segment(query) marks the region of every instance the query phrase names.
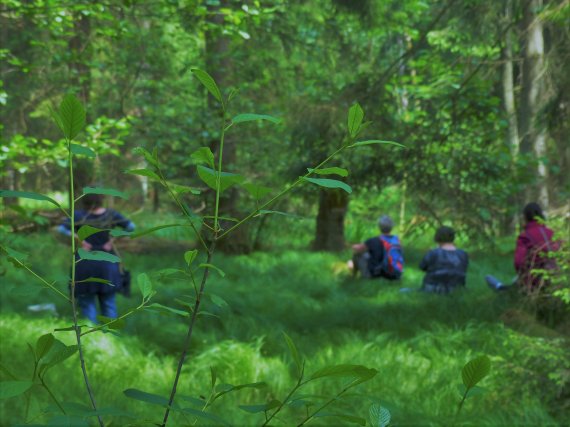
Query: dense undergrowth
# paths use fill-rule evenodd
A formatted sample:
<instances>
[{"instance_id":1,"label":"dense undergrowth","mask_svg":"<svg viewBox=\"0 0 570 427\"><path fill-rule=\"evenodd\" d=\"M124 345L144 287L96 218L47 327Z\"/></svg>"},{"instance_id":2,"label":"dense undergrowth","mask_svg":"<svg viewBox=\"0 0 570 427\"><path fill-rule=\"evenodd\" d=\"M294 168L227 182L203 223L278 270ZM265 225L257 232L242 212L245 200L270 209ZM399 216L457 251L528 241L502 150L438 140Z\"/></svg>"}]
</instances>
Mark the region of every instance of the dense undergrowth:
<instances>
[{"instance_id":1,"label":"dense undergrowth","mask_svg":"<svg viewBox=\"0 0 570 427\"><path fill-rule=\"evenodd\" d=\"M261 425L264 416L239 410L238 405L263 403L272 398L283 398L294 381L282 330L291 336L307 359L307 372L332 364L355 363L376 368L380 373L339 404L344 412L365 417L371 402L380 402L392 412L393 425L445 425L452 422L459 398L457 387L462 366L477 354L487 354L492 360L492 374L480 384L489 391L467 403L457 425L562 425L568 421L570 377L569 341L562 325L548 329L521 310L519 302L505 295L496 295L487 289L482 277L490 272L507 277L511 274L511 256L480 252L472 252L467 290L447 297L404 291L400 288L418 289L422 275L416 267L426 245L406 247L407 270L401 283L354 280L344 270L345 255L313 253L297 249L276 249L235 257L217 255L216 263L227 276L213 275L209 291L225 301L207 299L204 310L211 313L198 321L191 357L183 371L179 394L200 399L209 390L210 366L215 368L222 382L236 384L265 381L267 388L235 392L214 403L213 412L235 425ZM121 391L132 387L161 395L167 395L185 327L183 318L145 311L130 318L120 336L100 333L85 336L90 375L101 407L121 408L142 415L150 424L158 421L162 409L126 398ZM2 377L31 378L33 365L25 347L46 332L69 325L69 310L65 301L58 301L25 272L3 262L0 324ZM16 242L31 257L37 270L65 289L66 263L61 245L48 234L41 234ZM45 380L54 387L61 401L88 404L74 357L51 371ZM122 254L133 275L184 265L181 253L149 249L149 254ZM178 300L191 293L185 282L155 276L158 303L181 309ZM0 423L6 425L23 422L25 398L2 400ZM28 312L28 304L55 303L57 315ZM307 394L329 394L335 380L315 383L307 388ZM52 404L49 397L39 392L31 403L30 415ZM136 295L131 299L119 298L119 310L123 312L139 303ZM192 417L174 414L174 424L193 424ZM109 425L128 425L128 417L108 418ZM57 332L58 338L71 344L74 337L68 332ZM315 419L316 424L330 424L330 418ZM281 420L293 420L285 411Z\"/></svg>"}]
</instances>

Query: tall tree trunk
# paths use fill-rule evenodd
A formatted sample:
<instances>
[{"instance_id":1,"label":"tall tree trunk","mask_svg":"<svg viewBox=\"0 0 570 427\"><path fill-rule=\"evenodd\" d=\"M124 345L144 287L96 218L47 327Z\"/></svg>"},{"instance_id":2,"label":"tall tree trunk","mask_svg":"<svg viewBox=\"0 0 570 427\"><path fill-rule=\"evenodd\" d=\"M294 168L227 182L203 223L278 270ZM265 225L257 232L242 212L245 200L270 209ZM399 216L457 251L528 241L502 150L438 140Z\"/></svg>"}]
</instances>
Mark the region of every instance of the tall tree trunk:
<instances>
[{"instance_id":1,"label":"tall tree trunk","mask_svg":"<svg viewBox=\"0 0 570 427\"><path fill-rule=\"evenodd\" d=\"M507 30L504 36L504 40L503 61L504 61L502 81L504 107L508 123L508 129L507 142L511 153L513 169L514 169L519 152L519 139L517 113L516 109L515 100L514 72L513 67L513 44L511 31ZM516 193L509 197L510 201L504 220L503 231L506 234L512 234L515 230L518 217L516 213L520 208L517 207L524 202ZM506 25L511 25L513 18L513 9L512 0L507 0L505 6L505 19ZM516 212L513 211L513 207L516 207Z\"/></svg>"},{"instance_id":2,"label":"tall tree trunk","mask_svg":"<svg viewBox=\"0 0 570 427\"><path fill-rule=\"evenodd\" d=\"M230 38L223 34L224 20L224 14L219 10L231 6L227 0L221 0L218 5L208 5L209 16L208 18L209 28L205 35L206 57L207 72L211 75L223 91L230 87L234 79L233 72L234 68L230 48ZM223 239L217 244L217 249L227 253L245 253L251 251L251 243L249 237L249 227L245 224L233 232L228 238ZM238 209L238 194L237 189L232 187L226 190L220 199L220 215L232 217L240 217L244 214ZM223 170L231 170L237 159L237 142L232 133L228 133L225 138L223 156ZM211 111L219 111L219 104L213 97L209 96L209 106ZM219 139L211 142L211 150L219 156ZM229 228L233 223L226 221L220 221L222 227Z\"/></svg>"},{"instance_id":3,"label":"tall tree trunk","mask_svg":"<svg viewBox=\"0 0 570 427\"><path fill-rule=\"evenodd\" d=\"M341 251L345 249L344 226L344 220L347 212L349 200L348 194L341 190L321 190L319 201L319 210L317 215L315 240L313 243L313 249L317 250L332 251Z\"/></svg>"},{"instance_id":4,"label":"tall tree trunk","mask_svg":"<svg viewBox=\"0 0 570 427\"><path fill-rule=\"evenodd\" d=\"M526 36L525 41L523 71L523 80L520 125L522 138L520 148L522 153L533 153L538 162L536 187L528 190L527 196L529 200L536 199L544 209L548 209L549 201L547 182L547 170L544 160L546 153L547 132L546 123L541 114L543 108L546 103L546 88L547 69L544 57L544 49L543 26L538 14L542 8L543 0L525 0L523 4L524 10L524 23Z\"/></svg>"}]
</instances>

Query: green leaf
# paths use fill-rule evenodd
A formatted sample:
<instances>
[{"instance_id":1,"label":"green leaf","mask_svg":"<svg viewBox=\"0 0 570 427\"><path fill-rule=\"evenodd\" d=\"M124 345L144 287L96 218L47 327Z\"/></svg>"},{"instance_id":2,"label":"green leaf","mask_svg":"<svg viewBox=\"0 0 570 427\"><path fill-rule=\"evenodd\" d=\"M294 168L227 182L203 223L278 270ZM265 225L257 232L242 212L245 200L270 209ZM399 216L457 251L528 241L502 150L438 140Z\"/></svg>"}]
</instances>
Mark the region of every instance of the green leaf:
<instances>
[{"instance_id":1,"label":"green leaf","mask_svg":"<svg viewBox=\"0 0 570 427\"><path fill-rule=\"evenodd\" d=\"M221 308L221 307L225 307L229 305L228 304L224 299L219 296L215 294L211 294L209 295L212 302L212 303Z\"/></svg>"},{"instance_id":2,"label":"green leaf","mask_svg":"<svg viewBox=\"0 0 570 427\"><path fill-rule=\"evenodd\" d=\"M6 399L18 396L24 393L32 387L34 383L31 381L2 381L0 384L0 399Z\"/></svg>"},{"instance_id":3,"label":"green leaf","mask_svg":"<svg viewBox=\"0 0 570 427\"><path fill-rule=\"evenodd\" d=\"M192 152L191 157L196 164L204 164L208 166L214 170L214 156L210 148L206 147L201 147L193 153Z\"/></svg>"},{"instance_id":4,"label":"green leaf","mask_svg":"<svg viewBox=\"0 0 570 427\"><path fill-rule=\"evenodd\" d=\"M76 281L76 283L85 283L83 282L92 283L100 283L105 284L110 286L114 286L110 280L94 277L90 277L84 280Z\"/></svg>"},{"instance_id":5,"label":"green leaf","mask_svg":"<svg viewBox=\"0 0 570 427\"><path fill-rule=\"evenodd\" d=\"M359 380L366 381L372 379L377 374L377 370L367 368L361 365L341 364L342 365L327 366L317 371L311 375L310 380L313 380L325 377L353 377Z\"/></svg>"},{"instance_id":6,"label":"green leaf","mask_svg":"<svg viewBox=\"0 0 570 427\"><path fill-rule=\"evenodd\" d=\"M103 231L107 231L105 230L93 227L89 225L84 225L82 226L81 226L77 233L78 236L81 241L85 240L88 237L94 234Z\"/></svg>"},{"instance_id":7,"label":"green leaf","mask_svg":"<svg viewBox=\"0 0 570 427\"><path fill-rule=\"evenodd\" d=\"M200 268L207 268L216 270L220 275L220 276L225 277L225 272L218 267L212 264L203 263L198 266Z\"/></svg>"},{"instance_id":8,"label":"green leaf","mask_svg":"<svg viewBox=\"0 0 570 427\"><path fill-rule=\"evenodd\" d=\"M198 255L198 250L194 249L195 250L188 251L184 253L184 258L189 267L190 266Z\"/></svg>"},{"instance_id":9,"label":"green leaf","mask_svg":"<svg viewBox=\"0 0 570 427\"><path fill-rule=\"evenodd\" d=\"M59 203L53 199L47 196L33 192L19 191L4 190L0 190L0 197L5 198L15 197L16 198L23 198L36 200L47 201L53 204L58 207L61 207Z\"/></svg>"},{"instance_id":10,"label":"green leaf","mask_svg":"<svg viewBox=\"0 0 570 427\"><path fill-rule=\"evenodd\" d=\"M359 104L356 103L350 107L348 114L348 131L351 137L355 138L358 133L364 117L364 112Z\"/></svg>"},{"instance_id":11,"label":"green leaf","mask_svg":"<svg viewBox=\"0 0 570 427\"><path fill-rule=\"evenodd\" d=\"M55 341L54 335L52 333L43 335L37 340L35 350L35 355L38 360L45 356L49 351L52 347Z\"/></svg>"},{"instance_id":12,"label":"green leaf","mask_svg":"<svg viewBox=\"0 0 570 427\"><path fill-rule=\"evenodd\" d=\"M185 311L166 306L158 303L154 303L149 305L148 304L147 308L153 310L151 311L156 311L168 314L173 314L178 315L184 317L188 317L189 313Z\"/></svg>"},{"instance_id":13,"label":"green leaf","mask_svg":"<svg viewBox=\"0 0 570 427\"><path fill-rule=\"evenodd\" d=\"M188 225L186 224L165 224L167 225L162 225L150 228L151 229L142 230L138 232L132 233L125 232L121 230L112 230L111 233L112 236L129 235L132 239L141 237L159 230L167 228L176 227L183 227ZM127 233L129 234L120 234L121 233Z\"/></svg>"},{"instance_id":14,"label":"green leaf","mask_svg":"<svg viewBox=\"0 0 570 427\"><path fill-rule=\"evenodd\" d=\"M125 327L126 323L124 319L117 319L111 318L101 315L97 315L96 317L98 321L102 324L105 324L106 327L110 329L117 330L122 329Z\"/></svg>"},{"instance_id":15,"label":"green leaf","mask_svg":"<svg viewBox=\"0 0 570 427\"><path fill-rule=\"evenodd\" d=\"M95 158L96 157L96 153L94 151L87 147L82 146L77 144L71 143L70 146L71 152L76 155L84 155L91 158Z\"/></svg>"},{"instance_id":16,"label":"green leaf","mask_svg":"<svg viewBox=\"0 0 570 427\"><path fill-rule=\"evenodd\" d=\"M164 406L168 406L169 399L165 397L154 394L148 393L134 388L130 388L123 391L124 394L129 398L157 405Z\"/></svg>"},{"instance_id":17,"label":"green leaf","mask_svg":"<svg viewBox=\"0 0 570 427\"><path fill-rule=\"evenodd\" d=\"M264 412L275 408L281 405L281 402L277 400L274 399L269 402L265 404L253 405L239 405L239 408L247 412L254 413Z\"/></svg>"},{"instance_id":18,"label":"green leaf","mask_svg":"<svg viewBox=\"0 0 570 427\"><path fill-rule=\"evenodd\" d=\"M132 151L136 154L142 155L148 163L156 167L158 167L158 161L155 155L152 154L142 147L137 147Z\"/></svg>"},{"instance_id":19,"label":"green leaf","mask_svg":"<svg viewBox=\"0 0 570 427\"><path fill-rule=\"evenodd\" d=\"M330 188L338 188L343 190L347 192L347 193L351 193L352 191L351 187L347 184L341 181L331 179L321 178L310 178L304 177L303 179L307 181L323 187Z\"/></svg>"},{"instance_id":20,"label":"green leaf","mask_svg":"<svg viewBox=\"0 0 570 427\"><path fill-rule=\"evenodd\" d=\"M151 295L152 291L152 284L148 274L144 273L142 273L137 276L137 282L142 295L144 300L145 299L147 298Z\"/></svg>"},{"instance_id":21,"label":"green leaf","mask_svg":"<svg viewBox=\"0 0 570 427\"><path fill-rule=\"evenodd\" d=\"M483 355L470 361L463 367L462 372L462 377L463 383L468 389L473 387L489 374L490 370L491 364L489 357L485 355Z\"/></svg>"},{"instance_id":22,"label":"green leaf","mask_svg":"<svg viewBox=\"0 0 570 427\"><path fill-rule=\"evenodd\" d=\"M106 188L84 187L83 190L84 194L98 194L119 197L124 199L128 199L128 195L127 194L116 189Z\"/></svg>"},{"instance_id":23,"label":"green leaf","mask_svg":"<svg viewBox=\"0 0 570 427\"><path fill-rule=\"evenodd\" d=\"M375 403L370 406L369 411L369 415L371 423L371 426L376 427L384 427L388 426L391 420L391 415L390 411L386 408L383 407L379 404Z\"/></svg>"},{"instance_id":24,"label":"green leaf","mask_svg":"<svg viewBox=\"0 0 570 427\"><path fill-rule=\"evenodd\" d=\"M316 414L313 416L318 417L333 417L346 421L350 423L357 424L363 426L367 425L366 424L366 419L359 417L347 414L343 414L328 412L320 412Z\"/></svg>"},{"instance_id":25,"label":"green leaf","mask_svg":"<svg viewBox=\"0 0 570 427\"><path fill-rule=\"evenodd\" d=\"M104 261L114 263L120 263L121 261L119 257L110 253L102 251L88 251L81 248L78 251L79 257L83 260Z\"/></svg>"},{"instance_id":26,"label":"green leaf","mask_svg":"<svg viewBox=\"0 0 570 427\"><path fill-rule=\"evenodd\" d=\"M59 123L66 139L71 140L75 138L80 131L84 128L86 120L86 113L82 103L73 95L69 94L65 96L60 105L59 112Z\"/></svg>"},{"instance_id":27,"label":"green leaf","mask_svg":"<svg viewBox=\"0 0 570 427\"><path fill-rule=\"evenodd\" d=\"M216 83L212 77L206 72L202 70L198 69L191 69L191 71L206 88L214 97L216 99L223 105L222 95Z\"/></svg>"},{"instance_id":28,"label":"green leaf","mask_svg":"<svg viewBox=\"0 0 570 427\"><path fill-rule=\"evenodd\" d=\"M200 190L196 188L177 184L172 183L168 183L169 187L170 187L175 190L178 195L190 192L190 193L194 195L198 195L201 194L201 190Z\"/></svg>"},{"instance_id":29,"label":"green leaf","mask_svg":"<svg viewBox=\"0 0 570 427\"><path fill-rule=\"evenodd\" d=\"M261 389L268 385L264 382L256 382L254 383L243 384L235 386L230 384L221 384L216 387L216 394L214 400L228 393L241 390L247 388Z\"/></svg>"},{"instance_id":30,"label":"green leaf","mask_svg":"<svg viewBox=\"0 0 570 427\"><path fill-rule=\"evenodd\" d=\"M131 237L134 233L119 229L112 229L109 234L113 237L127 237L125 236Z\"/></svg>"},{"instance_id":31,"label":"green leaf","mask_svg":"<svg viewBox=\"0 0 570 427\"><path fill-rule=\"evenodd\" d=\"M252 121L257 121L262 120L269 121L273 123L277 124L281 123L281 119L268 115L245 113L247 114L240 114L236 116L231 120L235 124Z\"/></svg>"},{"instance_id":32,"label":"green leaf","mask_svg":"<svg viewBox=\"0 0 570 427\"><path fill-rule=\"evenodd\" d=\"M402 148L407 148L407 147L399 143L393 141L379 140L367 140L365 141L360 141L350 145L347 147L351 148L370 145L393 145Z\"/></svg>"},{"instance_id":33,"label":"green leaf","mask_svg":"<svg viewBox=\"0 0 570 427\"><path fill-rule=\"evenodd\" d=\"M214 170L200 165L196 167L197 169L199 177L212 189L216 190L217 182L217 177L218 173ZM220 192L222 192L226 189L233 185L243 182L244 178L243 176L234 173L222 172L220 176Z\"/></svg>"},{"instance_id":34,"label":"green leaf","mask_svg":"<svg viewBox=\"0 0 570 427\"><path fill-rule=\"evenodd\" d=\"M330 167L328 168L318 169L308 168L308 171L317 174L322 175L326 175L335 174L344 177L348 176L348 172L346 169L338 167Z\"/></svg>"},{"instance_id":35,"label":"green leaf","mask_svg":"<svg viewBox=\"0 0 570 427\"><path fill-rule=\"evenodd\" d=\"M244 183L240 185L255 198L260 199L266 195L272 192L271 188L251 183Z\"/></svg>"},{"instance_id":36,"label":"green leaf","mask_svg":"<svg viewBox=\"0 0 570 427\"><path fill-rule=\"evenodd\" d=\"M149 169L144 168L142 169L132 169L125 171L126 173L135 175L144 176L152 179L159 182L161 181L160 177L153 171Z\"/></svg>"},{"instance_id":37,"label":"green leaf","mask_svg":"<svg viewBox=\"0 0 570 427\"><path fill-rule=\"evenodd\" d=\"M297 372L299 376L301 376L303 372L303 365L297 349L294 343L290 337L284 332L283 333L284 337L294 362L297 368Z\"/></svg>"},{"instance_id":38,"label":"green leaf","mask_svg":"<svg viewBox=\"0 0 570 427\"><path fill-rule=\"evenodd\" d=\"M181 412L193 415L193 416L207 420L213 422L213 424L211 422L205 425L224 425L226 426L230 425L229 423L217 416L213 414L199 410L191 408L180 409Z\"/></svg>"},{"instance_id":39,"label":"green leaf","mask_svg":"<svg viewBox=\"0 0 570 427\"><path fill-rule=\"evenodd\" d=\"M54 342L51 348L45 356L41 358L38 364L40 367L40 373L43 374L49 369L61 363L76 353L78 349L77 345L66 346L58 340L54 340Z\"/></svg>"}]
</instances>

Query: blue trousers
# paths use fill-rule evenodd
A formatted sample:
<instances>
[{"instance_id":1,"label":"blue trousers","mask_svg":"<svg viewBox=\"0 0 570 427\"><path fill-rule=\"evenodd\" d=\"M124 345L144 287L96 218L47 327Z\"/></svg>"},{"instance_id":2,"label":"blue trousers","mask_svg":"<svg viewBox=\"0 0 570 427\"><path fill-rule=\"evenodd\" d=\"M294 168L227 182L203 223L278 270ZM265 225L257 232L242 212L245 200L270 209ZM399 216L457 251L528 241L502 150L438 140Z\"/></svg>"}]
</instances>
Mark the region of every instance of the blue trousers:
<instances>
[{"instance_id":1,"label":"blue trousers","mask_svg":"<svg viewBox=\"0 0 570 427\"><path fill-rule=\"evenodd\" d=\"M117 310L115 298L116 293L81 294L77 296L78 302L82 315L94 323L98 323L96 318L97 314L96 305L96 297L98 297L102 315L109 318L117 318Z\"/></svg>"}]
</instances>

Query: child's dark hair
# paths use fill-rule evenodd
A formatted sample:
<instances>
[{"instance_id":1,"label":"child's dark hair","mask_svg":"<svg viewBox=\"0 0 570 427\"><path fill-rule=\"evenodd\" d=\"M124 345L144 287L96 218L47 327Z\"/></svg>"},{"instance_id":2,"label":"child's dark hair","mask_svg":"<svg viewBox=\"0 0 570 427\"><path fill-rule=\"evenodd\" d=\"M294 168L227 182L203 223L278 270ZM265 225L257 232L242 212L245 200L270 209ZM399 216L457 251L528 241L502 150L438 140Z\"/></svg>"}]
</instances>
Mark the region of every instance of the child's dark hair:
<instances>
[{"instance_id":1,"label":"child's dark hair","mask_svg":"<svg viewBox=\"0 0 570 427\"><path fill-rule=\"evenodd\" d=\"M88 194L84 196L83 196L81 200L82 200L82 204L84 208L84 209L89 210L95 209L99 207L102 207L103 203L103 195L99 194Z\"/></svg>"},{"instance_id":2,"label":"child's dark hair","mask_svg":"<svg viewBox=\"0 0 570 427\"><path fill-rule=\"evenodd\" d=\"M440 243L451 243L454 241L455 237L455 232L453 228L447 226L443 226L439 228L438 228L435 234L435 239L434 237L435 242Z\"/></svg>"},{"instance_id":3,"label":"child's dark hair","mask_svg":"<svg viewBox=\"0 0 570 427\"><path fill-rule=\"evenodd\" d=\"M543 212L540 206L535 202L531 202L526 205L523 210L523 214L525 218L526 221L529 222L535 220L537 216L543 220L546 220Z\"/></svg>"}]
</instances>

